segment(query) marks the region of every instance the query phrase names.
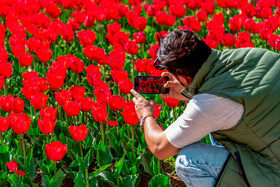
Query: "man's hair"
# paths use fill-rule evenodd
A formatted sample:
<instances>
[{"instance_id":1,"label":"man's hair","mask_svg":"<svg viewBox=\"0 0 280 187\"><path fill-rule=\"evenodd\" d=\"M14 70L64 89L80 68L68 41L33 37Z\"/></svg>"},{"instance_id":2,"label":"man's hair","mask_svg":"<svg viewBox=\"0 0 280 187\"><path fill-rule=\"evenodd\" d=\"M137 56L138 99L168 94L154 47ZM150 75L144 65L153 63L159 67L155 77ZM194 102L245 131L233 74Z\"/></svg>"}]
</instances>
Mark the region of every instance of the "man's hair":
<instances>
[{"instance_id":1,"label":"man's hair","mask_svg":"<svg viewBox=\"0 0 280 187\"><path fill-rule=\"evenodd\" d=\"M211 48L208 47L196 34L189 30L176 30L167 35L165 38L160 38L159 41L158 59L160 64L166 66L168 71L176 75L184 75L193 78L201 66L207 59L211 53Z\"/></svg>"}]
</instances>

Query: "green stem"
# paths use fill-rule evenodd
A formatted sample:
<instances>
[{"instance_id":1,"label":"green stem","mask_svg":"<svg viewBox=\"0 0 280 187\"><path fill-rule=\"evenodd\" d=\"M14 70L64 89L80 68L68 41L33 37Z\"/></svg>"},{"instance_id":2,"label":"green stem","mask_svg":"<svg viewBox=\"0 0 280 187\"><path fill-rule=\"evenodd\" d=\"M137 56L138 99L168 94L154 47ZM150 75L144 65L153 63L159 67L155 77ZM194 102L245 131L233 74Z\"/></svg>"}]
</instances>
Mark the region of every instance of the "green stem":
<instances>
[{"instance_id":1,"label":"green stem","mask_svg":"<svg viewBox=\"0 0 280 187\"><path fill-rule=\"evenodd\" d=\"M87 187L89 187L88 172L87 168L86 170L86 183Z\"/></svg>"},{"instance_id":2,"label":"green stem","mask_svg":"<svg viewBox=\"0 0 280 187\"><path fill-rule=\"evenodd\" d=\"M132 54L131 57L132 61L131 59L132 65L132 77L134 80L134 66L133 62L134 56Z\"/></svg>"},{"instance_id":3,"label":"green stem","mask_svg":"<svg viewBox=\"0 0 280 187\"><path fill-rule=\"evenodd\" d=\"M47 134L47 142L49 145L49 134Z\"/></svg>"},{"instance_id":4,"label":"green stem","mask_svg":"<svg viewBox=\"0 0 280 187\"><path fill-rule=\"evenodd\" d=\"M4 142L3 133L1 131L1 136L2 144L4 144Z\"/></svg>"},{"instance_id":5,"label":"green stem","mask_svg":"<svg viewBox=\"0 0 280 187\"><path fill-rule=\"evenodd\" d=\"M54 175L56 172L56 161L54 161Z\"/></svg>"},{"instance_id":6,"label":"green stem","mask_svg":"<svg viewBox=\"0 0 280 187\"><path fill-rule=\"evenodd\" d=\"M82 143L83 142L79 141L80 151L82 159L83 157L82 144Z\"/></svg>"},{"instance_id":7,"label":"green stem","mask_svg":"<svg viewBox=\"0 0 280 187\"><path fill-rule=\"evenodd\" d=\"M144 58L144 44L141 44L141 56L143 60Z\"/></svg>"},{"instance_id":8,"label":"green stem","mask_svg":"<svg viewBox=\"0 0 280 187\"><path fill-rule=\"evenodd\" d=\"M22 146L23 150L24 160L25 162L26 156L25 145L24 138L24 134L22 134Z\"/></svg>"},{"instance_id":9,"label":"green stem","mask_svg":"<svg viewBox=\"0 0 280 187\"><path fill-rule=\"evenodd\" d=\"M80 73L78 74L79 86L81 86L81 77Z\"/></svg>"},{"instance_id":10,"label":"green stem","mask_svg":"<svg viewBox=\"0 0 280 187\"><path fill-rule=\"evenodd\" d=\"M4 95L7 96L8 95L8 91L7 80L5 78L4 83Z\"/></svg>"},{"instance_id":11,"label":"green stem","mask_svg":"<svg viewBox=\"0 0 280 187\"><path fill-rule=\"evenodd\" d=\"M161 162L158 158L158 173L160 173L161 169Z\"/></svg>"},{"instance_id":12,"label":"green stem","mask_svg":"<svg viewBox=\"0 0 280 187\"><path fill-rule=\"evenodd\" d=\"M75 116L73 116L74 122L75 127L76 125L76 120Z\"/></svg>"},{"instance_id":13,"label":"green stem","mask_svg":"<svg viewBox=\"0 0 280 187\"><path fill-rule=\"evenodd\" d=\"M62 106L59 105L58 108L58 112L60 122L62 119Z\"/></svg>"},{"instance_id":14,"label":"green stem","mask_svg":"<svg viewBox=\"0 0 280 187\"><path fill-rule=\"evenodd\" d=\"M100 128L102 136L102 140L104 144L105 143L104 140L105 140L104 131L104 126L103 122L100 122Z\"/></svg>"},{"instance_id":15,"label":"green stem","mask_svg":"<svg viewBox=\"0 0 280 187\"><path fill-rule=\"evenodd\" d=\"M134 153L134 149L135 149L134 145L135 137L134 127L132 124L131 128L132 134L132 144L133 148L132 146L133 150L133 154Z\"/></svg>"},{"instance_id":16,"label":"green stem","mask_svg":"<svg viewBox=\"0 0 280 187\"><path fill-rule=\"evenodd\" d=\"M88 120L88 116L86 112L85 117L86 123L87 125Z\"/></svg>"},{"instance_id":17,"label":"green stem","mask_svg":"<svg viewBox=\"0 0 280 187\"><path fill-rule=\"evenodd\" d=\"M22 146L21 136L22 135L18 134L19 146L21 155L23 155Z\"/></svg>"},{"instance_id":18,"label":"green stem","mask_svg":"<svg viewBox=\"0 0 280 187\"><path fill-rule=\"evenodd\" d=\"M44 62L45 74L47 74L47 70L48 66L47 67L47 62Z\"/></svg>"}]
</instances>

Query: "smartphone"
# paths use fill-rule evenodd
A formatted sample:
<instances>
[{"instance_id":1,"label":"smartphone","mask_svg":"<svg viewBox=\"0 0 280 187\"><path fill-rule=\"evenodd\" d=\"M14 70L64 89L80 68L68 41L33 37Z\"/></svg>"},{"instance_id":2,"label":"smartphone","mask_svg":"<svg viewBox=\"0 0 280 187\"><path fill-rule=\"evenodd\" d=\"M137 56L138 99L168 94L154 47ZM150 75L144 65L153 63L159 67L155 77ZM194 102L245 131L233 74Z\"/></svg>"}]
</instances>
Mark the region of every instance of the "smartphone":
<instances>
[{"instance_id":1,"label":"smartphone","mask_svg":"<svg viewBox=\"0 0 280 187\"><path fill-rule=\"evenodd\" d=\"M163 87L164 85L169 79L168 77L154 76L136 76L134 79L134 90L135 90L140 93L145 94L161 94L159 93L165 94L169 93L169 88L165 88Z\"/></svg>"}]
</instances>

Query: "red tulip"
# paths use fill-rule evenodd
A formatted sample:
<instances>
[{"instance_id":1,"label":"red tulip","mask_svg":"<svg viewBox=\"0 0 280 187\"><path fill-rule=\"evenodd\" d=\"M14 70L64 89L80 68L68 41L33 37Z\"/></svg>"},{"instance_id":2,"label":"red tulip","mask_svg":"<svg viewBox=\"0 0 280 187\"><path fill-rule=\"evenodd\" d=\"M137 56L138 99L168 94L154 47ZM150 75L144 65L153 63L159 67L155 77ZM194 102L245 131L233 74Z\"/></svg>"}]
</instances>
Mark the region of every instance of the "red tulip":
<instances>
[{"instance_id":1,"label":"red tulip","mask_svg":"<svg viewBox=\"0 0 280 187\"><path fill-rule=\"evenodd\" d=\"M118 125L117 121L106 121L104 122L112 126L117 127L118 127Z\"/></svg>"},{"instance_id":2,"label":"red tulip","mask_svg":"<svg viewBox=\"0 0 280 187\"><path fill-rule=\"evenodd\" d=\"M1 106L3 110L3 111L8 112L12 111L13 107L13 101L14 99L12 95L11 95L4 97L2 101Z\"/></svg>"},{"instance_id":3,"label":"red tulip","mask_svg":"<svg viewBox=\"0 0 280 187\"><path fill-rule=\"evenodd\" d=\"M100 122L98 123L105 121L107 119L108 115L106 107L106 104L103 102L100 102L96 103L94 106L93 104L92 110L92 114L91 112L93 119L94 117L95 121Z\"/></svg>"},{"instance_id":4,"label":"red tulip","mask_svg":"<svg viewBox=\"0 0 280 187\"><path fill-rule=\"evenodd\" d=\"M267 19L271 16L273 15L273 10L269 7L263 7L261 10L261 16L263 19Z\"/></svg>"},{"instance_id":5,"label":"red tulip","mask_svg":"<svg viewBox=\"0 0 280 187\"><path fill-rule=\"evenodd\" d=\"M140 31L142 31L146 28L147 22L147 18L143 17L138 17L133 20L133 24L136 29Z\"/></svg>"},{"instance_id":6,"label":"red tulip","mask_svg":"<svg viewBox=\"0 0 280 187\"><path fill-rule=\"evenodd\" d=\"M124 106L125 102L123 98L120 97L122 96L116 95L111 95L113 96L108 96L107 101L107 103L110 109L114 111L119 110L121 110Z\"/></svg>"},{"instance_id":7,"label":"red tulip","mask_svg":"<svg viewBox=\"0 0 280 187\"><path fill-rule=\"evenodd\" d=\"M62 29L62 34L61 32L63 39L64 40L67 42L71 42L73 40L74 36L74 32L72 27L71 24L68 23L64 25Z\"/></svg>"},{"instance_id":8,"label":"red tulip","mask_svg":"<svg viewBox=\"0 0 280 187\"><path fill-rule=\"evenodd\" d=\"M184 5L180 4L175 4L177 5L173 4L175 5L170 5L169 10L170 14L175 15L177 17L181 18L186 14L186 10Z\"/></svg>"},{"instance_id":9,"label":"red tulip","mask_svg":"<svg viewBox=\"0 0 280 187\"><path fill-rule=\"evenodd\" d=\"M58 105L64 106L64 104L71 101L72 96L70 91L62 90L59 92L55 92L55 100L60 104Z\"/></svg>"},{"instance_id":10,"label":"red tulip","mask_svg":"<svg viewBox=\"0 0 280 187\"><path fill-rule=\"evenodd\" d=\"M60 141L55 141L50 144L46 144L46 145L45 149L47 158L48 158L53 161L58 161L62 160L62 159L65 155L67 152L67 145L62 144Z\"/></svg>"},{"instance_id":11,"label":"red tulip","mask_svg":"<svg viewBox=\"0 0 280 187\"><path fill-rule=\"evenodd\" d=\"M83 31L79 31L77 35L79 39L82 46L85 47L88 45L92 46L95 40L96 40L96 36L94 31L86 30L81 30Z\"/></svg>"},{"instance_id":12,"label":"red tulip","mask_svg":"<svg viewBox=\"0 0 280 187\"><path fill-rule=\"evenodd\" d=\"M33 58L31 54L29 53L23 53L21 54L20 54L18 58L21 65L22 66L27 67L31 65L33 60Z\"/></svg>"},{"instance_id":13,"label":"red tulip","mask_svg":"<svg viewBox=\"0 0 280 187\"><path fill-rule=\"evenodd\" d=\"M18 166L16 162L12 161L11 162L7 162L6 164L8 168L12 171L17 171L18 170Z\"/></svg>"},{"instance_id":14,"label":"red tulip","mask_svg":"<svg viewBox=\"0 0 280 187\"><path fill-rule=\"evenodd\" d=\"M214 2L210 1L206 1L206 2L201 3L201 6L202 10L206 10L208 14L212 14L215 9L215 5Z\"/></svg>"},{"instance_id":15,"label":"red tulip","mask_svg":"<svg viewBox=\"0 0 280 187\"><path fill-rule=\"evenodd\" d=\"M38 123L39 129L40 129L42 133L46 134L50 134L54 132L53 131L55 126L55 123L58 121L54 121L50 119L46 119L42 120L38 119Z\"/></svg>"},{"instance_id":16,"label":"red tulip","mask_svg":"<svg viewBox=\"0 0 280 187\"><path fill-rule=\"evenodd\" d=\"M81 86L72 86L69 90L71 93L72 99L76 101L80 101L80 99L84 98L85 92L85 87Z\"/></svg>"},{"instance_id":17,"label":"red tulip","mask_svg":"<svg viewBox=\"0 0 280 187\"><path fill-rule=\"evenodd\" d=\"M149 50L149 52L148 52L152 59L155 60L157 57L157 52L159 48L159 44L158 43L154 45L152 44Z\"/></svg>"},{"instance_id":18,"label":"red tulip","mask_svg":"<svg viewBox=\"0 0 280 187\"><path fill-rule=\"evenodd\" d=\"M10 127L18 134L27 133L30 127L31 123L31 119L27 114L23 113L18 113L20 114L15 113L11 113L9 116L10 123Z\"/></svg>"},{"instance_id":19,"label":"red tulip","mask_svg":"<svg viewBox=\"0 0 280 187\"><path fill-rule=\"evenodd\" d=\"M0 75L4 76L5 78L6 79L11 77L12 73L12 65L10 63L6 62L2 62L2 64L0 61Z\"/></svg>"},{"instance_id":20,"label":"red tulip","mask_svg":"<svg viewBox=\"0 0 280 187\"><path fill-rule=\"evenodd\" d=\"M27 174L25 172L18 170L16 171L19 175L24 176Z\"/></svg>"},{"instance_id":21,"label":"red tulip","mask_svg":"<svg viewBox=\"0 0 280 187\"><path fill-rule=\"evenodd\" d=\"M18 113L19 113L23 112L24 108L24 101L19 97L17 97L13 99L13 104L12 108L13 112Z\"/></svg>"},{"instance_id":22,"label":"red tulip","mask_svg":"<svg viewBox=\"0 0 280 187\"><path fill-rule=\"evenodd\" d=\"M89 28L93 26L95 22L95 18L94 13L93 11L88 11L85 19L84 24L87 28Z\"/></svg>"},{"instance_id":23,"label":"red tulip","mask_svg":"<svg viewBox=\"0 0 280 187\"><path fill-rule=\"evenodd\" d=\"M232 31L236 32L240 31L242 24L241 16L239 15L235 15L234 17L229 20L229 24Z\"/></svg>"},{"instance_id":24,"label":"red tulip","mask_svg":"<svg viewBox=\"0 0 280 187\"><path fill-rule=\"evenodd\" d=\"M164 25L166 23L166 19L168 15L167 12L163 11L158 11L156 14L155 18L157 23L160 25Z\"/></svg>"},{"instance_id":25,"label":"red tulip","mask_svg":"<svg viewBox=\"0 0 280 187\"><path fill-rule=\"evenodd\" d=\"M119 86L118 87L121 93L127 95L125 94L129 94L131 89L133 88L133 84L130 79L125 79L127 80L121 80L118 82Z\"/></svg>"},{"instance_id":26,"label":"red tulip","mask_svg":"<svg viewBox=\"0 0 280 187\"><path fill-rule=\"evenodd\" d=\"M208 14L207 14L206 10L200 10L196 12L196 16L199 21L202 22L206 21L207 19Z\"/></svg>"},{"instance_id":27,"label":"red tulip","mask_svg":"<svg viewBox=\"0 0 280 187\"><path fill-rule=\"evenodd\" d=\"M75 101L69 101L71 102L67 102L63 107L63 108L68 116L71 117L79 115L81 108L79 103Z\"/></svg>"},{"instance_id":28,"label":"red tulip","mask_svg":"<svg viewBox=\"0 0 280 187\"><path fill-rule=\"evenodd\" d=\"M9 118L7 117L0 117L0 132L6 132L8 130L9 126Z\"/></svg>"},{"instance_id":29,"label":"red tulip","mask_svg":"<svg viewBox=\"0 0 280 187\"><path fill-rule=\"evenodd\" d=\"M52 121L54 121L56 117L57 113L57 108L54 108L50 106L48 107L47 107L44 109L40 111L40 118L41 116L42 120L46 120L48 119Z\"/></svg>"},{"instance_id":30,"label":"red tulip","mask_svg":"<svg viewBox=\"0 0 280 187\"><path fill-rule=\"evenodd\" d=\"M79 101L81 101L81 110L84 112L88 112L92 110L92 106L95 104L94 100L89 97L85 97L87 98L83 98Z\"/></svg>"},{"instance_id":31,"label":"red tulip","mask_svg":"<svg viewBox=\"0 0 280 187\"><path fill-rule=\"evenodd\" d=\"M222 44L227 47L233 47L235 44L236 40L235 35L231 34L224 34L221 41L222 41Z\"/></svg>"},{"instance_id":32,"label":"red tulip","mask_svg":"<svg viewBox=\"0 0 280 187\"><path fill-rule=\"evenodd\" d=\"M56 18L59 17L60 13L61 15L61 9L52 1L48 3L47 4L45 8L46 12L46 13L52 17L52 18Z\"/></svg>"},{"instance_id":33,"label":"red tulip","mask_svg":"<svg viewBox=\"0 0 280 187\"><path fill-rule=\"evenodd\" d=\"M122 114L124 118L125 123L129 125L134 125L138 124L139 120L139 119L135 110L135 105L133 101L131 101L127 103L124 107Z\"/></svg>"},{"instance_id":34,"label":"red tulip","mask_svg":"<svg viewBox=\"0 0 280 187\"><path fill-rule=\"evenodd\" d=\"M134 66L136 70L138 73L145 72L146 72L147 60L145 59L138 59L137 61L133 61Z\"/></svg>"},{"instance_id":35,"label":"red tulip","mask_svg":"<svg viewBox=\"0 0 280 187\"><path fill-rule=\"evenodd\" d=\"M31 100L31 98L32 96L37 94L40 93L40 89L39 85L38 85L34 82L28 82L26 85L25 83L22 89L22 92L24 96L25 96L27 100Z\"/></svg>"},{"instance_id":36,"label":"red tulip","mask_svg":"<svg viewBox=\"0 0 280 187\"><path fill-rule=\"evenodd\" d=\"M124 48L125 46L125 49L128 54L135 55L138 53L139 49L139 47L135 41L130 41L130 40L126 42Z\"/></svg>"},{"instance_id":37,"label":"red tulip","mask_svg":"<svg viewBox=\"0 0 280 187\"><path fill-rule=\"evenodd\" d=\"M128 74L125 70L121 69L122 70L113 69L115 70L111 71L111 74L113 78L114 82L118 83L118 82L122 80L126 80L128 78Z\"/></svg>"},{"instance_id":38,"label":"red tulip","mask_svg":"<svg viewBox=\"0 0 280 187\"><path fill-rule=\"evenodd\" d=\"M108 96L112 95L111 90L107 88L96 88L94 92L94 94L98 101L105 102L106 102L106 101L108 97Z\"/></svg>"},{"instance_id":39,"label":"red tulip","mask_svg":"<svg viewBox=\"0 0 280 187\"><path fill-rule=\"evenodd\" d=\"M66 69L63 67L58 66L56 67L49 67L49 71L47 73L47 80L49 84L51 89L59 89L63 86L64 82L64 80L66 77Z\"/></svg>"},{"instance_id":40,"label":"red tulip","mask_svg":"<svg viewBox=\"0 0 280 187\"><path fill-rule=\"evenodd\" d=\"M133 36L136 42L136 43L141 44L146 43L146 37L145 32L137 32L139 33L134 33L134 35Z\"/></svg>"},{"instance_id":41,"label":"red tulip","mask_svg":"<svg viewBox=\"0 0 280 187\"><path fill-rule=\"evenodd\" d=\"M51 59L52 53L53 52L49 49L44 48L40 48L40 49L36 51L36 53L38 57L41 62L47 62Z\"/></svg>"},{"instance_id":42,"label":"red tulip","mask_svg":"<svg viewBox=\"0 0 280 187\"><path fill-rule=\"evenodd\" d=\"M69 129L71 135L75 141L81 141L85 140L86 137L88 133L88 129L85 124L80 125L82 126L70 126Z\"/></svg>"},{"instance_id":43,"label":"red tulip","mask_svg":"<svg viewBox=\"0 0 280 187\"><path fill-rule=\"evenodd\" d=\"M154 108L155 108L154 116L157 118L160 116L161 110L161 105L157 104L156 103Z\"/></svg>"},{"instance_id":44,"label":"red tulip","mask_svg":"<svg viewBox=\"0 0 280 187\"><path fill-rule=\"evenodd\" d=\"M78 74L83 72L84 68L84 66L85 66L83 61L77 58L77 59L72 61L71 65L71 69L73 72Z\"/></svg>"},{"instance_id":45,"label":"red tulip","mask_svg":"<svg viewBox=\"0 0 280 187\"><path fill-rule=\"evenodd\" d=\"M40 109L45 108L48 101L49 95L45 95L44 93L38 93L38 94L31 96L31 104L33 105L35 109L42 110Z\"/></svg>"},{"instance_id":46,"label":"red tulip","mask_svg":"<svg viewBox=\"0 0 280 187\"><path fill-rule=\"evenodd\" d=\"M179 100L171 98L164 98L163 100L165 101L168 107L173 108L179 105Z\"/></svg>"}]
</instances>

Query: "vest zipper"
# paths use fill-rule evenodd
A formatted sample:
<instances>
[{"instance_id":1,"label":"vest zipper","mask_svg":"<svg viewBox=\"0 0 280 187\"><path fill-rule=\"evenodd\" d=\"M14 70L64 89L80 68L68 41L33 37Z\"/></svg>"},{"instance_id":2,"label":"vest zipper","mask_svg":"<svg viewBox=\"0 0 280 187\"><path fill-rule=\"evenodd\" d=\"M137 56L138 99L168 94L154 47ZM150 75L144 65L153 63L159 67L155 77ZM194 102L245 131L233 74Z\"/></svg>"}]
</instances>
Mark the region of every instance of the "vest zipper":
<instances>
[{"instance_id":1,"label":"vest zipper","mask_svg":"<svg viewBox=\"0 0 280 187\"><path fill-rule=\"evenodd\" d=\"M250 187L250 185L246 176L245 171L243 165L241 161L239 152L235 152L234 154L237 161L239 165L244 179L248 187Z\"/></svg>"}]
</instances>

